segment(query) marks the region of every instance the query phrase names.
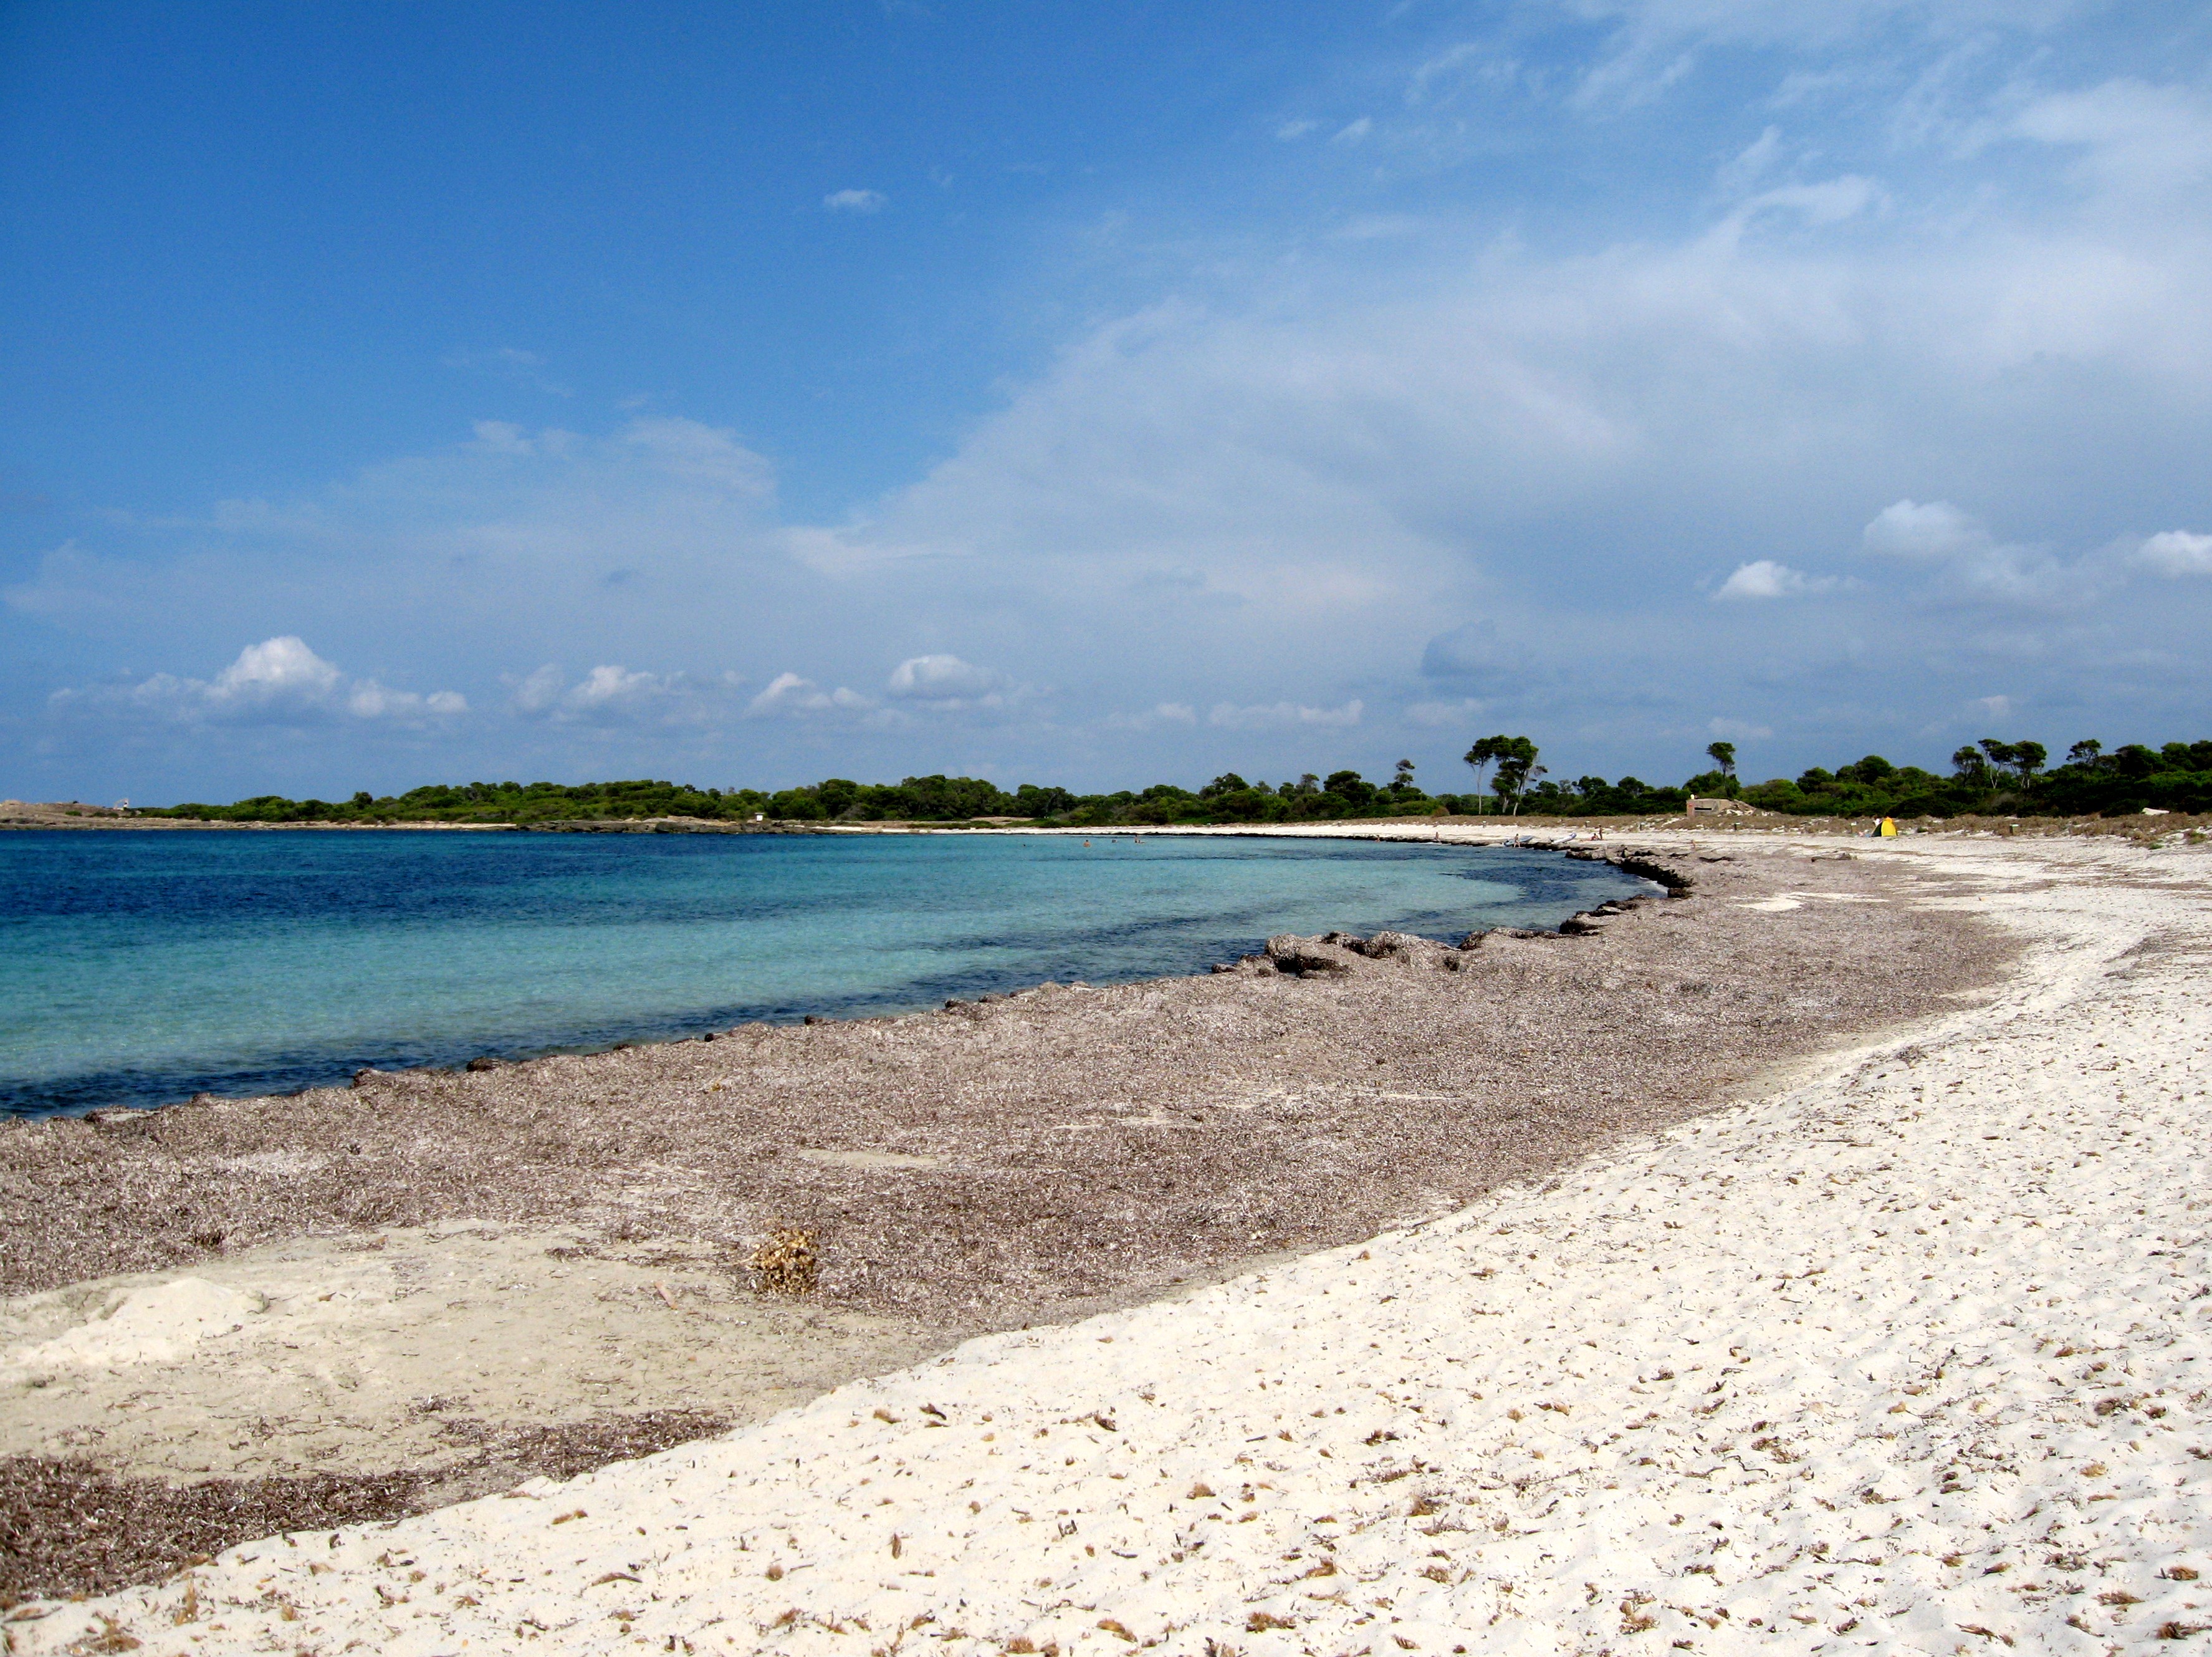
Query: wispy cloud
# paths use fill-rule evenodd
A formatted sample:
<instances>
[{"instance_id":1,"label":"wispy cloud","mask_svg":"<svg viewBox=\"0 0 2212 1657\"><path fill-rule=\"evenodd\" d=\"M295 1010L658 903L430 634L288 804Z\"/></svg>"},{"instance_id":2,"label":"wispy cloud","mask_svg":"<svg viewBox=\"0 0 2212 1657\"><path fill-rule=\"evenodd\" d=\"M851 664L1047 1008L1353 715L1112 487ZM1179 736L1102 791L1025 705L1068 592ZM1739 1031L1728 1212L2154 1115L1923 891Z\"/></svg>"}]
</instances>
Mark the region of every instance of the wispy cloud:
<instances>
[{"instance_id":1,"label":"wispy cloud","mask_svg":"<svg viewBox=\"0 0 2212 1657\"><path fill-rule=\"evenodd\" d=\"M1216 728L1242 730L1287 729L1303 727L1343 728L1358 725L1364 708L1361 700L1354 698L1337 707L1315 707L1284 701L1271 704L1240 706L1225 702L1216 704L1209 711L1206 722Z\"/></svg>"},{"instance_id":2,"label":"wispy cloud","mask_svg":"<svg viewBox=\"0 0 2212 1657\"><path fill-rule=\"evenodd\" d=\"M2094 554L2069 564L2046 547L2001 541L1980 521L1947 501L1922 503L1905 498L1885 509L1866 525L1861 538L1864 551L1875 557L1908 561L1932 568L1939 578L1940 590L1954 600L2033 606L2069 606L2088 600L2120 574L2111 557Z\"/></svg>"},{"instance_id":3,"label":"wispy cloud","mask_svg":"<svg viewBox=\"0 0 2212 1657\"><path fill-rule=\"evenodd\" d=\"M888 198L878 191L863 188L844 188L828 194L823 199L823 207L830 212L868 215L880 212L888 204Z\"/></svg>"},{"instance_id":4,"label":"wispy cloud","mask_svg":"<svg viewBox=\"0 0 2212 1657\"><path fill-rule=\"evenodd\" d=\"M574 396L574 389L550 376L544 358L534 352L509 346L484 350L465 350L448 353L444 364L546 394L567 398Z\"/></svg>"}]
</instances>

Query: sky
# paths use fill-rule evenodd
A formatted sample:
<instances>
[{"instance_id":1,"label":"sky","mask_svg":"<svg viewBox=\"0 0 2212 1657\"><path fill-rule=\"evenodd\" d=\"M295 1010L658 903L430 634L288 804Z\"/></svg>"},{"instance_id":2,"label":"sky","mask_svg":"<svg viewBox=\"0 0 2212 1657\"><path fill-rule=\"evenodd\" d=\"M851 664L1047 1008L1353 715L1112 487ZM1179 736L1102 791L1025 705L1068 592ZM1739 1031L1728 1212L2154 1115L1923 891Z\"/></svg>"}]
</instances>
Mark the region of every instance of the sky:
<instances>
[{"instance_id":1,"label":"sky","mask_svg":"<svg viewBox=\"0 0 2212 1657\"><path fill-rule=\"evenodd\" d=\"M429 781L663 777L726 788L947 771L1092 789L1390 767L1407 757L1432 791L1468 786L1458 757L1478 735L1527 733L1553 774L1680 782L1723 739L1753 779L1875 753L1938 769L1964 740L2197 740L2212 718L2212 10L2149 0L1556 0L1177 5L793 0L792 3L0 3L0 795L146 802L394 791Z\"/></svg>"}]
</instances>

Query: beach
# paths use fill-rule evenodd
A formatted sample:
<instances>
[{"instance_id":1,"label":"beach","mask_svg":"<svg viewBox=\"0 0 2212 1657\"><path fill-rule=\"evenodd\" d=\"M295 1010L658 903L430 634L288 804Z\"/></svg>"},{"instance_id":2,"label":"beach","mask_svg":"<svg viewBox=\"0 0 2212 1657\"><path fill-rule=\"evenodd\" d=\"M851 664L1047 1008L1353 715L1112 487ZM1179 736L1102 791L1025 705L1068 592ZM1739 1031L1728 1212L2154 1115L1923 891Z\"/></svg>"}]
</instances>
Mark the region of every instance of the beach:
<instances>
[{"instance_id":1,"label":"beach","mask_svg":"<svg viewBox=\"0 0 2212 1657\"><path fill-rule=\"evenodd\" d=\"M1645 1648L2122 1649L2212 1623L2203 1496L2203 1199L2205 853L2096 840L1665 834L1638 839L1678 889L1569 936L1488 937L1469 951L1284 944L1303 976L1260 967L1101 991L1062 988L916 1018L789 1028L459 1077L370 1078L357 1089L11 1130L9 1337L5 1453L61 1479L21 1528L149 1490L261 1491L273 1532L176 1575L158 1555L30 1538L49 1593L71 1574L166 1578L105 1599L27 1600L3 1624L15 1651L130 1638L150 1650L603 1648L1294 1651ZM756 1295L730 1255L774 1218L817 1232L823 1283L801 1301ZM655 1420L672 1448L556 1483L601 1450L649 1450ZM488 1498L394 1520L444 1495Z\"/></svg>"}]
</instances>

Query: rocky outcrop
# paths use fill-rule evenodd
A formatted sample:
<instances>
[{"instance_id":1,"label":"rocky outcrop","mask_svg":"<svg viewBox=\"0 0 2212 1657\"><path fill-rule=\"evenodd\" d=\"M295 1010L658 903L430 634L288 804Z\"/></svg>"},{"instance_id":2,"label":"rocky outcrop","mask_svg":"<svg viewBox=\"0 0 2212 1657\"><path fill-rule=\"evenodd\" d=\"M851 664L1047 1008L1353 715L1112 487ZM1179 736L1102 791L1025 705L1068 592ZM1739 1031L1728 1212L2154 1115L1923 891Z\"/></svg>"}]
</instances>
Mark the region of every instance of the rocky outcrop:
<instances>
[{"instance_id":1,"label":"rocky outcrop","mask_svg":"<svg viewBox=\"0 0 2212 1657\"><path fill-rule=\"evenodd\" d=\"M1567 846L1550 848L1563 850L1567 856L1580 861L1603 862L1630 874L1654 881L1668 889L1670 895L1685 895L1695 883L1693 875L1685 866L1685 855L1645 848L1601 849L1595 846Z\"/></svg>"},{"instance_id":2,"label":"rocky outcrop","mask_svg":"<svg viewBox=\"0 0 2212 1657\"><path fill-rule=\"evenodd\" d=\"M1313 939L1280 934L1269 939L1265 957L1246 957L1246 962L1265 960L1273 971L1297 975L1345 976L1373 963L1427 970L1458 970L1464 951L1474 941L1458 949L1431 939L1401 932L1383 931L1365 938L1334 931ZM1246 963L1218 970L1239 971Z\"/></svg>"},{"instance_id":3,"label":"rocky outcrop","mask_svg":"<svg viewBox=\"0 0 2212 1657\"><path fill-rule=\"evenodd\" d=\"M1309 938L1286 934L1269 937L1265 952L1278 971L1297 976L1345 976L1355 971L1361 958L1334 940L1343 935L1332 934L1324 938Z\"/></svg>"}]
</instances>

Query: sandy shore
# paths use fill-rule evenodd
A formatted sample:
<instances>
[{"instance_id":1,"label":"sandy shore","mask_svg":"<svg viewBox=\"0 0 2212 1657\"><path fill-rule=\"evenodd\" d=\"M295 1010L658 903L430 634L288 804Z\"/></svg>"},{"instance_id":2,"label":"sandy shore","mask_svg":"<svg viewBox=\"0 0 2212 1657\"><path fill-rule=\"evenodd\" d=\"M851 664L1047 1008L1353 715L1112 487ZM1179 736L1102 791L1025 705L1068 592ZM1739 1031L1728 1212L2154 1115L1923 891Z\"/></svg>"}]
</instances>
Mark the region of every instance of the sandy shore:
<instances>
[{"instance_id":1,"label":"sandy shore","mask_svg":"<svg viewBox=\"0 0 2212 1657\"><path fill-rule=\"evenodd\" d=\"M414 1518L252 1543L157 1587L76 1605L26 1605L4 1624L11 1651L547 1650L1200 1652L1773 1650L2161 1651L2212 1630L2212 1263L2206 1257L2212 1028L2201 991L2212 935L2207 856L2067 843L1922 842L1881 853L1912 908L2002 929L2027 946L1994 996L1820 1060L1786 1087L1611 1146L1433 1219L1162 1301L1056 1327L995 1334L717 1439ZM1773 924L1874 905L1828 903L1793 858L1784 888L1721 901Z\"/></svg>"},{"instance_id":2,"label":"sandy shore","mask_svg":"<svg viewBox=\"0 0 2212 1657\"><path fill-rule=\"evenodd\" d=\"M1296 977L1251 970L1098 990L1065 985L921 1017L789 1027L468 1075L365 1075L354 1088L0 1129L0 1595L100 1591L143 1581L258 1533L392 1517L756 1422L848 1380L896 1369L974 1336L1189 1294L1238 1272L1451 1211L1484 1191L1565 1167L1605 1144L1770 1088L1773 1076L1869 1029L1953 1010L1997 978L2012 946L1971 916L1922 903L1952 877L1806 844L1668 847L1657 865L1694 895L1644 903L1585 936L1487 937L1474 950L1321 951L1345 971ZM794 1303L755 1295L743 1264L752 1240L779 1219L813 1228L823 1260L822 1292Z\"/></svg>"}]
</instances>

